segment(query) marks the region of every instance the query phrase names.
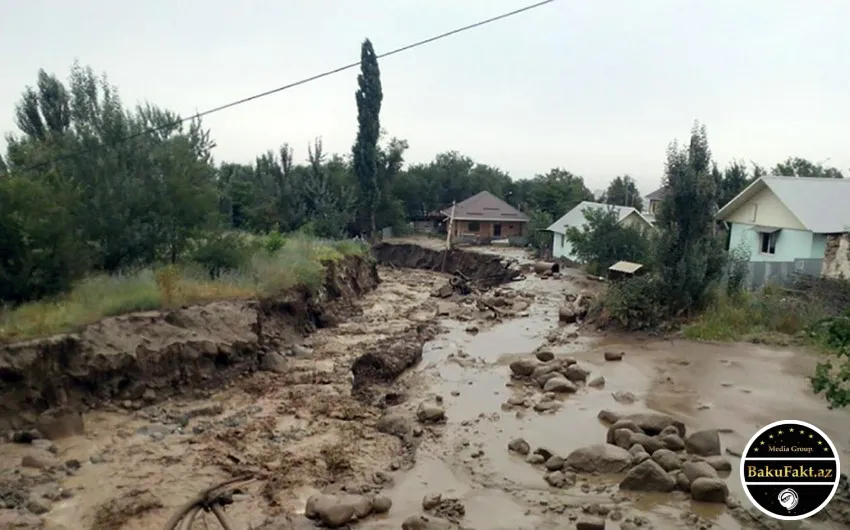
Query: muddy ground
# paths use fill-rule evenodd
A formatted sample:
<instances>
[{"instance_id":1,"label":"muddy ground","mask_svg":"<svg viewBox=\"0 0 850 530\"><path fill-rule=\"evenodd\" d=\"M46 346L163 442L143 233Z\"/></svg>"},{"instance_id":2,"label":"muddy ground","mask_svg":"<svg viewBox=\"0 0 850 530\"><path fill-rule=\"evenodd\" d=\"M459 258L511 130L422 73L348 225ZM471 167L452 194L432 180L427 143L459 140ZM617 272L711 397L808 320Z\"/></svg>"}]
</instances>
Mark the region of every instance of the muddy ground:
<instances>
[{"instance_id":1,"label":"muddy ground","mask_svg":"<svg viewBox=\"0 0 850 530\"><path fill-rule=\"evenodd\" d=\"M447 274L382 266L378 288L362 295L337 326L322 328L287 345L287 356L264 370L233 376L226 388L208 388L203 397L176 396L163 400L134 402L130 411L120 402L85 412L85 433L59 439L0 445L0 528L160 530L173 511L206 486L248 472L257 479L241 488L226 511L236 528L292 528L312 528L304 514L307 499L318 492L385 495L393 504L387 514L366 516L353 525L359 528L426 528L523 529L590 528L625 529L644 528L780 528L776 523L752 518L735 472L743 444L759 427L780 419L800 419L819 425L837 444L845 473L850 465L850 412L830 410L808 390L806 379L815 360L803 353L751 345L718 345L632 336L599 336L557 320L567 294L590 293L599 286L573 271L547 279L532 276L478 293L434 297L450 278ZM633 493L617 488L622 475L551 472L538 460L507 448L524 438L532 453L541 448L563 458L578 448L605 442L608 426L597 417L602 409L625 415L652 411L672 415L690 430L719 429L723 455L734 471L725 481L731 494L728 503L695 502L685 493ZM535 383L511 376L517 361L528 362L536 351L566 365L569 357L591 374L567 393L546 393ZM375 377L353 393L352 364L365 353L404 352L424 341L420 359L395 382ZM804 522L810 528L840 528L849 499L831 505L835 519ZM217 528L211 514L203 514L192 528ZM411 525L410 515L428 516L430 526ZM605 361L605 352L624 353L620 361Z\"/></svg>"}]
</instances>

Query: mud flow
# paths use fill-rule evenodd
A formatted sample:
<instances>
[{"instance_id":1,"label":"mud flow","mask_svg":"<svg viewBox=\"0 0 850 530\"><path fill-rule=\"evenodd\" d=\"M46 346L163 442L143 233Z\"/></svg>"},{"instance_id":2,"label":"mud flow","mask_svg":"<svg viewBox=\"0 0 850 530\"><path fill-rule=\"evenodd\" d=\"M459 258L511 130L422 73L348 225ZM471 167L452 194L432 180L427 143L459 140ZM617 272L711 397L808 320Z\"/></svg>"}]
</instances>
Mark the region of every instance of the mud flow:
<instances>
[{"instance_id":1,"label":"mud flow","mask_svg":"<svg viewBox=\"0 0 850 530\"><path fill-rule=\"evenodd\" d=\"M849 528L850 494L847 484L817 518L788 526L760 515L744 496L737 473L742 448L759 427L781 419L802 419L821 427L837 445L845 474L850 466L850 412L830 410L810 392L806 378L816 360L805 353L750 345L718 345L632 336L596 335L580 325L599 284L572 269L540 266L516 250L480 249L448 255L419 245L387 245L375 249L380 281L366 268L332 276L323 297L239 308L240 318L215 318L216 308L195 309L181 332L159 325L155 344L144 326L134 327L136 340L158 353L141 359L161 359L166 351L182 351L173 376L154 361L131 361L137 383L120 383L110 374L110 391L97 391L69 375L55 379L65 397L20 382L36 380L35 371L18 367L15 378L3 378L0 389L17 400L4 412L11 442L0 445L0 528L160 530L179 507L208 486L246 474L254 479L234 489L224 510L234 529L344 527L371 529L697 529ZM96 367L99 346L81 334L79 348ZM190 528L219 528L212 514L201 511ZM193 333L214 345L200 351L186 347ZM232 352L227 365L214 363L221 351Z\"/></svg>"}]
</instances>

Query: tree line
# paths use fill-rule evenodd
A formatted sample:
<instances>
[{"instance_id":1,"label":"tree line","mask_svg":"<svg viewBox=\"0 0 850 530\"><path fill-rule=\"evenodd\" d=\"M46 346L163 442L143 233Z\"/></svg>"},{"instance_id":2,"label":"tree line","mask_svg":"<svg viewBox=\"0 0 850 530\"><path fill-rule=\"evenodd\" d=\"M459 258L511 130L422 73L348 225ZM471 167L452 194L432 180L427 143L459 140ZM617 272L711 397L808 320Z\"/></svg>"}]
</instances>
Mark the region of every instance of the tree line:
<instances>
[{"instance_id":1,"label":"tree line","mask_svg":"<svg viewBox=\"0 0 850 530\"><path fill-rule=\"evenodd\" d=\"M402 231L408 222L486 189L532 216L532 229L543 228L583 200L595 200L583 178L559 167L530 178L514 179L504 171L453 151L437 154L431 162L406 164L407 140L387 135L380 127L382 92L379 67L369 40L361 48L361 70L354 99L358 109L358 131L350 153L326 153L320 137L310 142L302 156L289 143L260 153L251 164L213 160L214 137L199 118L182 121L178 113L150 103L128 107L105 75L97 75L91 67L74 64L66 81L41 69L33 86L26 87L15 107L16 132L7 135L7 151L0 156L0 302L15 304L60 293L84 276L95 272L115 273L160 263L174 263L227 252L221 236L236 231L261 233L302 231L325 239L372 233L387 225ZM631 176L615 177L599 201L641 207L641 194ZM711 169L725 196L733 195L760 173L740 163L723 170ZM814 176L841 176L839 171L799 159L790 159L776 168Z\"/></svg>"}]
</instances>

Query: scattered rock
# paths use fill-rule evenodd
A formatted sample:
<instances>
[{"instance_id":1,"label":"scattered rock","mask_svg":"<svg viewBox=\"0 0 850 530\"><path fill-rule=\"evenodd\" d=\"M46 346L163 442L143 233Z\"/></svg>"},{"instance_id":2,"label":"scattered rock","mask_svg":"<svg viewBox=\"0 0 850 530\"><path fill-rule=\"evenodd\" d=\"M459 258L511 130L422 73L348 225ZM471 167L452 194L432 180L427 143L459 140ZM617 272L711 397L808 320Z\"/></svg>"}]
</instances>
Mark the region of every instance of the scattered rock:
<instances>
[{"instance_id":1,"label":"scattered rock","mask_svg":"<svg viewBox=\"0 0 850 530\"><path fill-rule=\"evenodd\" d=\"M728 488L726 484L722 479L718 478L701 477L691 482L690 487L691 494L694 500L705 502L724 503L728 496Z\"/></svg>"},{"instance_id":2,"label":"scattered rock","mask_svg":"<svg viewBox=\"0 0 850 530\"><path fill-rule=\"evenodd\" d=\"M575 450L568 455L565 462L566 466L577 471L596 473L618 473L628 468L632 461L632 456L628 451L620 447L610 444L598 444L580 448Z\"/></svg>"},{"instance_id":3,"label":"scattered rock","mask_svg":"<svg viewBox=\"0 0 850 530\"><path fill-rule=\"evenodd\" d=\"M652 459L656 462L666 471L672 471L681 469L681 462L677 454L670 450L666 449L659 449L652 453Z\"/></svg>"},{"instance_id":4,"label":"scattered rock","mask_svg":"<svg viewBox=\"0 0 850 530\"><path fill-rule=\"evenodd\" d=\"M422 502L422 508L427 511L435 508L441 503L442 499L442 495L439 493L432 493L424 496Z\"/></svg>"},{"instance_id":5,"label":"scattered rock","mask_svg":"<svg viewBox=\"0 0 850 530\"><path fill-rule=\"evenodd\" d=\"M676 485L674 478L669 475L660 465L650 458L639 464L630 470L623 479L620 484L620 488L624 490L641 491L669 492L674 490Z\"/></svg>"},{"instance_id":6,"label":"scattered rock","mask_svg":"<svg viewBox=\"0 0 850 530\"><path fill-rule=\"evenodd\" d=\"M543 387L544 392L571 393L575 393L577 389L576 385L562 376L554 376L547 380Z\"/></svg>"},{"instance_id":7,"label":"scattered rock","mask_svg":"<svg viewBox=\"0 0 850 530\"><path fill-rule=\"evenodd\" d=\"M51 505L49 501L36 495L31 494L26 504L27 510L36 515L41 515L46 513L50 511Z\"/></svg>"},{"instance_id":8,"label":"scattered rock","mask_svg":"<svg viewBox=\"0 0 850 530\"><path fill-rule=\"evenodd\" d=\"M605 361L620 361L623 359L624 353L625 352L604 352L604 357Z\"/></svg>"},{"instance_id":9,"label":"scattered rock","mask_svg":"<svg viewBox=\"0 0 850 530\"><path fill-rule=\"evenodd\" d=\"M564 466L565 462L563 458L556 455L554 455L547 459L544 465L548 471L556 471L561 470Z\"/></svg>"},{"instance_id":10,"label":"scattered rock","mask_svg":"<svg viewBox=\"0 0 850 530\"><path fill-rule=\"evenodd\" d=\"M33 455L25 455L20 462L22 467L37 469L47 469L57 464L50 459L46 457L42 457Z\"/></svg>"},{"instance_id":11,"label":"scattered rock","mask_svg":"<svg viewBox=\"0 0 850 530\"><path fill-rule=\"evenodd\" d=\"M540 350L535 353L535 355L539 361L544 362L548 362L554 360L555 356L553 352L548 350Z\"/></svg>"},{"instance_id":12,"label":"scattered rock","mask_svg":"<svg viewBox=\"0 0 850 530\"><path fill-rule=\"evenodd\" d=\"M544 479L549 486L556 488L567 488L575 485L576 481L576 477L571 474L567 474L560 470L556 470L544 475Z\"/></svg>"},{"instance_id":13,"label":"scattered rock","mask_svg":"<svg viewBox=\"0 0 850 530\"><path fill-rule=\"evenodd\" d=\"M387 512L391 509L392 505L391 499L385 496L381 495L377 495L372 498L371 501L373 511L377 514L382 514Z\"/></svg>"},{"instance_id":14,"label":"scattered rock","mask_svg":"<svg viewBox=\"0 0 850 530\"><path fill-rule=\"evenodd\" d=\"M681 437L677 434L669 434L661 436L661 439L664 443L667 448L673 451L681 451L685 449L685 444Z\"/></svg>"},{"instance_id":15,"label":"scattered rock","mask_svg":"<svg viewBox=\"0 0 850 530\"><path fill-rule=\"evenodd\" d=\"M682 470L690 483L692 483L699 478L718 478L717 472L708 462L702 461L685 461L682 465Z\"/></svg>"},{"instance_id":16,"label":"scattered rock","mask_svg":"<svg viewBox=\"0 0 850 530\"><path fill-rule=\"evenodd\" d=\"M598 376L588 382L588 386L594 388L602 388L605 386L606 382L604 376Z\"/></svg>"},{"instance_id":17,"label":"scattered rock","mask_svg":"<svg viewBox=\"0 0 850 530\"><path fill-rule=\"evenodd\" d=\"M440 519L427 517L422 515L411 515L402 522L402 530L449 530L453 527L450 522Z\"/></svg>"},{"instance_id":18,"label":"scattered rock","mask_svg":"<svg viewBox=\"0 0 850 530\"><path fill-rule=\"evenodd\" d=\"M569 380L573 382L586 382L590 372L580 367L576 364L571 364L562 370L563 375Z\"/></svg>"},{"instance_id":19,"label":"scattered rock","mask_svg":"<svg viewBox=\"0 0 850 530\"><path fill-rule=\"evenodd\" d=\"M705 458L705 462L706 462L719 472L730 472L732 469L732 465L730 461L724 457L715 455L716 456L710 456Z\"/></svg>"},{"instance_id":20,"label":"scattered rock","mask_svg":"<svg viewBox=\"0 0 850 530\"><path fill-rule=\"evenodd\" d=\"M521 438L517 438L512 440L508 444L508 449L513 452L517 453L521 455L529 455L531 447L529 443L525 439Z\"/></svg>"},{"instance_id":21,"label":"scattered rock","mask_svg":"<svg viewBox=\"0 0 850 530\"><path fill-rule=\"evenodd\" d=\"M612 393L613 399L619 403L628 404L632 404L637 401L637 397L633 393L626 391L620 390Z\"/></svg>"},{"instance_id":22,"label":"scattered rock","mask_svg":"<svg viewBox=\"0 0 850 530\"><path fill-rule=\"evenodd\" d=\"M693 433L685 439L685 448L687 452L701 456L718 456L722 454L721 449L721 444L719 434L716 429L698 431Z\"/></svg>"},{"instance_id":23,"label":"scattered rock","mask_svg":"<svg viewBox=\"0 0 850 530\"><path fill-rule=\"evenodd\" d=\"M424 402L419 405L417 412L417 418L420 422L427 423L436 423L445 421L446 418L445 413L445 409L438 405Z\"/></svg>"},{"instance_id":24,"label":"scattered rock","mask_svg":"<svg viewBox=\"0 0 850 530\"><path fill-rule=\"evenodd\" d=\"M640 413L627 415L621 417L617 416L617 419L628 419L635 423L639 428L647 434L652 435L659 434L668 427L675 427L679 435L685 437L686 429L684 423L672 417L665 414L648 412L650 413ZM609 414L615 414L608 411L603 411Z\"/></svg>"},{"instance_id":25,"label":"scattered rock","mask_svg":"<svg viewBox=\"0 0 850 530\"><path fill-rule=\"evenodd\" d=\"M592 518L588 518L580 519L576 522L575 530L605 530L605 520L601 518L596 517Z\"/></svg>"},{"instance_id":26,"label":"scattered rock","mask_svg":"<svg viewBox=\"0 0 850 530\"><path fill-rule=\"evenodd\" d=\"M515 376L525 377L531 376L538 364L534 360L525 358L517 360L510 363L509 368Z\"/></svg>"}]
</instances>

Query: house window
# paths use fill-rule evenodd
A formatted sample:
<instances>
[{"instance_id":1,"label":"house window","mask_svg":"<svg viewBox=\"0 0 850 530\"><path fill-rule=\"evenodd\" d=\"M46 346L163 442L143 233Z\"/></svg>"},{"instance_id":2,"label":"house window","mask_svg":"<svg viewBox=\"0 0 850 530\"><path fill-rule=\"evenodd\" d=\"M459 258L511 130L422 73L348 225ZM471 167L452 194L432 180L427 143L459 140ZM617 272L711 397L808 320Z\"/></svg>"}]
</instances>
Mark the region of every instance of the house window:
<instances>
[{"instance_id":1,"label":"house window","mask_svg":"<svg viewBox=\"0 0 850 530\"><path fill-rule=\"evenodd\" d=\"M478 232L480 229L480 223L478 222L469 222L468 221L467 226L468 231L473 232Z\"/></svg>"},{"instance_id":2,"label":"house window","mask_svg":"<svg viewBox=\"0 0 850 530\"><path fill-rule=\"evenodd\" d=\"M774 232L770 233L760 233L761 243L761 252L765 254L774 255L776 251L776 245L778 237L778 232Z\"/></svg>"},{"instance_id":3,"label":"house window","mask_svg":"<svg viewBox=\"0 0 850 530\"><path fill-rule=\"evenodd\" d=\"M754 222L756 221L757 213L757 205L758 204L754 203L750 205L749 210L749 220L750 222Z\"/></svg>"},{"instance_id":4,"label":"house window","mask_svg":"<svg viewBox=\"0 0 850 530\"><path fill-rule=\"evenodd\" d=\"M564 234L560 234L560 247L563 247L565 242L565 236Z\"/></svg>"}]
</instances>

